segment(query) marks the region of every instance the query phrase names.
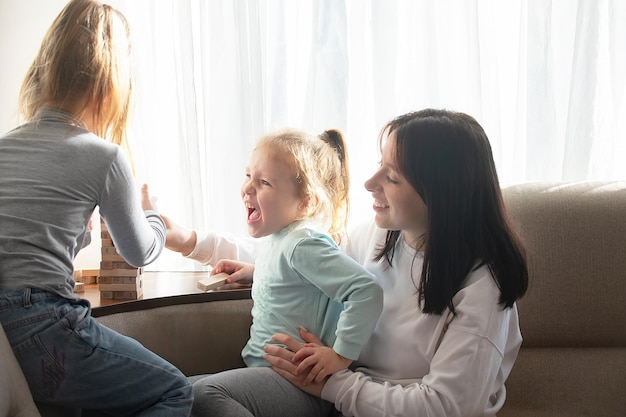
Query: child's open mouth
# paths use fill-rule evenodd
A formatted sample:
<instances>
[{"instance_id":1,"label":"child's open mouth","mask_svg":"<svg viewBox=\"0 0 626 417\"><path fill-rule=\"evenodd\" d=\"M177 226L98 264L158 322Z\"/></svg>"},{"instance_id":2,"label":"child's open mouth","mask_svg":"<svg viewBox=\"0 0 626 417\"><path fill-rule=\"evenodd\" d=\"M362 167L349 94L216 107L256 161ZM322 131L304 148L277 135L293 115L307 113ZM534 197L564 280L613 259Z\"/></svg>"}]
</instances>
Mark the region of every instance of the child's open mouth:
<instances>
[{"instance_id":1,"label":"child's open mouth","mask_svg":"<svg viewBox=\"0 0 626 417\"><path fill-rule=\"evenodd\" d=\"M260 212L254 207L248 203L246 203L246 206L248 214L247 219L248 217L248 221L255 221L259 219L260 217Z\"/></svg>"}]
</instances>

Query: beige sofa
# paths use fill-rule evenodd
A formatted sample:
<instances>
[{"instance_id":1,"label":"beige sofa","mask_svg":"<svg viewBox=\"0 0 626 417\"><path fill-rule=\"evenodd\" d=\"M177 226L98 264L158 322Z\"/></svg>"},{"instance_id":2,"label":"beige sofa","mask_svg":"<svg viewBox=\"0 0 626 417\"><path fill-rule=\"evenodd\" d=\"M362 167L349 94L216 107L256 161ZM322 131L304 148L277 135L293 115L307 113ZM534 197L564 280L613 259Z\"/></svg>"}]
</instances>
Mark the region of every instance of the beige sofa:
<instances>
[{"instance_id":1,"label":"beige sofa","mask_svg":"<svg viewBox=\"0 0 626 417\"><path fill-rule=\"evenodd\" d=\"M524 341L517 362L507 382L507 400L498 417L618 417L626 415L626 327L622 301L626 295L626 182L589 183L539 183L514 186L504 190L505 201L527 244L530 263L530 284L528 294L519 302L520 320ZM92 312L102 323L133 337L177 366L187 375L209 373L242 365L239 353L248 336L251 302L248 291L229 291L149 300L97 308ZM53 409L41 406L42 415L79 415L77 411ZM3 362L12 355L0 346ZM86 411L83 415L95 415Z\"/></svg>"}]
</instances>

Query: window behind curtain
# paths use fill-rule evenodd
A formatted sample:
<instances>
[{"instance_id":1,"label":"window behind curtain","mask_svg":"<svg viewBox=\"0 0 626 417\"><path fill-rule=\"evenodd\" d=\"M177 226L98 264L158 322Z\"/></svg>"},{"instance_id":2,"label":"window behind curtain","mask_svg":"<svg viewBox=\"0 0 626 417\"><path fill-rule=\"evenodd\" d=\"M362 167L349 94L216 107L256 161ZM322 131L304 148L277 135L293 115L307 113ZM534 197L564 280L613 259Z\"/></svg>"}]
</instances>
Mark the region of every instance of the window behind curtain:
<instances>
[{"instance_id":1,"label":"window behind curtain","mask_svg":"<svg viewBox=\"0 0 626 417\"><path fill-rule=\"evenodd\" d=\"M490 138L502 185L531 181L626 179L626 116L625 111L626 37L626 1L527 0L521 1L475 0L402 1L178 0L117 0L109 2L127 15L132 26L137 67L137 97L131 135L140 182L147 181L158 198L161 211L179 223L194 228L245 234L245 217L238 193L250 151L261 134L286 126L301 128L316 133L331 127L341 128L347 136L353 180L352 203L353 223L369 215L371 201L362 184L378 163L376 139L383 124L396 115L426 107L446 108L470 113L482 124ZM198 264L167 251L151 268L162 270L201 268Z\"/></svg>"}]
</instances>

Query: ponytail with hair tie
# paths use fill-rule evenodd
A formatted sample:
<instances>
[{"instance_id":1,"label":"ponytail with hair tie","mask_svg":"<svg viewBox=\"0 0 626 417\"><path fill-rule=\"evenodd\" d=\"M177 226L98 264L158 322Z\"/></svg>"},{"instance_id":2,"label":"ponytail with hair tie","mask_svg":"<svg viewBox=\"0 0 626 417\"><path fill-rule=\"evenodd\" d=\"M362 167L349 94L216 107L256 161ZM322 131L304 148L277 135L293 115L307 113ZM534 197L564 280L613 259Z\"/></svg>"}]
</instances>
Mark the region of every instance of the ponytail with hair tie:
<instances>
[{"instance_id":1,"label":"ponytail with hair tie","mask_svg":"<svg viewBox=\"0 0 626 417\"><path fill-rule=\"evenodd\" d=\"M331 146L337 153L342 164L346 162L345 141L343 134L340 130L336 129L327 129L318 137L322 140Z\"/></svg>"}]
</instances>

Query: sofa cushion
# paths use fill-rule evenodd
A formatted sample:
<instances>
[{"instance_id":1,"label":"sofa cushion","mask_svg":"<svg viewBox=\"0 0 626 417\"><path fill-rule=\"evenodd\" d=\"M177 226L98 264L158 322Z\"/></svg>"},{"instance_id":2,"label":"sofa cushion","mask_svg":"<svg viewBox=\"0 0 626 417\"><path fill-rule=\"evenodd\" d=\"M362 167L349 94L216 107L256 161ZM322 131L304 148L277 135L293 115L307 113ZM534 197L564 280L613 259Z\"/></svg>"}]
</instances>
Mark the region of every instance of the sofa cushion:
<instances>
[{"instance_id":1,"label":"sofa cushion","mask_svg":"<svg viewBox=\"0 0 626 417\"><path fill-rule=\"evenodd\" d=\"M521 349L512 372L506 383L507 395L505 404L497 417L612 417L623 416L626 411L626 397L623 392L626 385L626 348L605 348L587 347L583 348L551 347L532 347Z\"/></svg>"},{"instance_id":2,"label":"sofa cushion","mask_svg":"<svg viewBox=\"0 0 626 417\"><path fill-rule=\"evenodd\" d=\"M32 398L29 387L23 373L10 345L2 326L0 324L0 355L2 366L2 370L0 373L0 416L23 417L36 417L40 416L37 408Z\"/></svg>"}]
</instances>

